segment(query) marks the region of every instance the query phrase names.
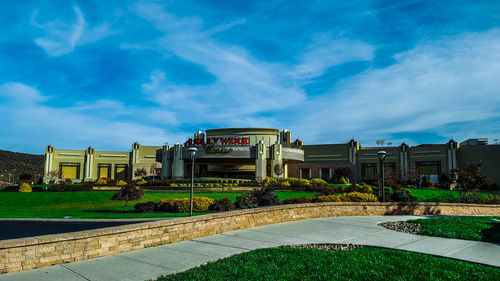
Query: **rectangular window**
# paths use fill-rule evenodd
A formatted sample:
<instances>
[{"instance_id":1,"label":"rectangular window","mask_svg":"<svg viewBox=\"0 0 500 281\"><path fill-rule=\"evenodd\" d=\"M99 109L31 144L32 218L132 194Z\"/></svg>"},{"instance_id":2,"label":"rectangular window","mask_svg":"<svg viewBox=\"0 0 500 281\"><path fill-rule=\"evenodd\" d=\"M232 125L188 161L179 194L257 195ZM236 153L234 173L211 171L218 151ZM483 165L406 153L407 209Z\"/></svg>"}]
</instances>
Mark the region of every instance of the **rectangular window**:
<instances>
[{"instance_id":1,"label":"rectangular window","mask_svg":"<svg viewBox=\"0 0 500 281\"><path fill-rule=\"evenodd\" d=\"M361 164L362 179L365 180L369 180L376 179L378 178L377 173L377 164L375 163L365 163Z\"/></svg>"},{"instance_id":2,"label":"rectangular window","mask_svg":"<svg viewBox=\"0 0 500 281\"><path fill-rule=\"evenodd\" d=\"M301 178L305 179L309 179L311 177L310 172L310 168L300 168L301 174Z\"/></svg>"},{"instance_id":3,"label":"rectangular window","mask_svg":"<svg viewBox=\"0 0 500 281\"><path fill-rule=\"evenodd\" d=\"M115 167L115 180L127 180L127 177L128 165L124 164L116 164Z\"/></svg>"},{"instance_id":4,"label":"rectangular window","mask_svg":"<svg viewBox=\"0 0 500 281\"><path fill-rule=\"evenodd\" d=\"M111 178L111 164L98 164L98 178L101 178L106 177Z\"/></svg>"},{"instance_id":5,"label":"rectangular window","mask_svg":"<svg viewBox=\"0 0 500 281\"><path fill-rule=\"evenodd\" d=\"M80 164L78 163L60 163L60 178L63 179L79 179L80 169Z\"/></svg>"},{"instance_id":6,"label":"rectangular window","mask_svg":"<svg viewBox=\"0 0 500 281\"><path fill-rule=\"evenodd\" d=\"M330 177L330 168L320 168L321 172L321 178L324 180L328 180Z\"/></svg>"},{"instance_id":7,"label":"rectangular window","mask_svg":"<svg viewBox=\"0 0 500 281\"><path fill-rule=\"evenodd\" d=\"M440 166L440 161L428 161L426 162L418 162L416 163L417 169L420 175L440 175L441 165Z\"/></svg>"}]
</instances>

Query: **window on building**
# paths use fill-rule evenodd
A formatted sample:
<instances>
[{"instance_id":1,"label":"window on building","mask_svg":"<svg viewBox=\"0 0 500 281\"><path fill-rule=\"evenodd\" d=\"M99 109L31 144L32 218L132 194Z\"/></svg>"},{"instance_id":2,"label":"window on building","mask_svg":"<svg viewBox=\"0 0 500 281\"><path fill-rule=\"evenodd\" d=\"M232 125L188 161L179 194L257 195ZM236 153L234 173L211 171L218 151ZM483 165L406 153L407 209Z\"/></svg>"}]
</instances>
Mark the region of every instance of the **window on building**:
<instances>
[{"instance_id":1,"label":"window on building","mask_svg":"<svg viewBox=\"0 0 500 281\"><path fill-rule=\"evenodd\" d=\"M369 180L376 179L378 178L377 173L377 164L375 163L362 163L361 166L361 175L363 180L365 181Z\"/></svg>"},{"instance_id":2,"label":"window on building","mask_svg":"<svg viewBox=\"0 0 500 281\"><path fill-rule=\"evenodd\" d=\"M439 177L441 173L441 162L439 161L427 161L423 162L416 162L416 168L421 180L426 181L432 180L433 182L438 183Z\"/></svg>"},{"instance_id":3,"label":"window on building","mask_svg":"<svg viewBox=\"0 0 500 281\"><path fill-rule=\"evenodd\" d=\"M98 164L98 178L101 178L106 177L111 178L111 164Z\"/></svg>"},{"instance_id":4,"label":"window on building","mask_svg":"<svg viewBox=\"0 0 500 281\"><path fill-rule=\"evenodd\" d=\"M128 165L126 164L116 164L115 167L115 180L127 180L128 172Z\"/></svg>"},{"instance_id":5,"label":"window on building","mask_svg":"<svg viewBox=\"0 0 500 281\"><path fill-rule=\"evenodd\" d=\"M330 168L320 168L320 171L321 179L326 180L330 179Z\"/></svg>"},{"instance_id":6,"label":"window on building","mask_svg":"<svg viewBox=\"0 0 500 281\"><path fill-rule=\"evenodd\" d=\"M80 173L80 163L60 163L60 178L63 179L79 179Z\"/></svg>"},{"instance_id":7,"label":"window on building","mask_svg":"<svg viewBox=\"0 0 500 281\"><path fill-rule=\"evenodd\" d=\"M300 178L307 179L309 179L311 177L310 168L300 168L299 174L300 172Z\"/></svg>"}]
</instances>

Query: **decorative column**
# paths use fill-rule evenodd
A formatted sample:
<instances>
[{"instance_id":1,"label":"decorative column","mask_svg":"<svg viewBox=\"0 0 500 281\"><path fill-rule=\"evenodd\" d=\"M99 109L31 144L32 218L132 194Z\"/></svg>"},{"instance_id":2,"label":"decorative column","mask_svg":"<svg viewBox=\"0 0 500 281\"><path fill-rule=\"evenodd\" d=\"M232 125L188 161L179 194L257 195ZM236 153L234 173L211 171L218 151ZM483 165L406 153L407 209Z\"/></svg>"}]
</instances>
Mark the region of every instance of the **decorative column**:
<instances>
[{"instance_id":1,"label":"decorative column","mask_svg":"<svg viewBox=\"0 0 500 281\"><path fill-rule=\"evenodd\" d=\"M53 170L54 154L55 149L53 145L49 145L46 149L45 154L44 173L44 174L43 182L46 184L50 181L49 177L49 173Z\"/></svg>"},{"instance_id":2,"label":"decorative column","mask_svg":"<svg viewBox=\"0 0 500 281\"><path fill-rule=\"evenodd\" d=\"M263 140L260 140L256 145L256 160L255 165L256 169L255 176L256 180L260 180L266 177L267 175L267 148Z\"/></svg>"},{"instance_id":3,"label":"decorative column","mask_svg":"<svg viewBox=\"0 0 500 281\"><path fill-rule=\"evenodd\" d=\"M400 146L400 176L405 180L407 180L408 176L409 168L408 161L408 157L409 145L405 143L402 143Z\"/></svg>"},{"instance_id":4,"label":"decorative column","mask_svg":"<svg viewBox=\"0 0 500 281\"><path fill-rule=\"evenodd\" d=\"M161 173L162 179L172 178L172 161L170 153L170 148L171 148L167 143L163 145L162 152L162 171Z\"/></svg>"},{"instance_id":5,"label":"decorative column","mask_svg":"<svg viewBox=\"0 0 500 281\"><path fill-rule=\"evenodd\" d=\"M353 172L353 177L355 181L361 180L358 172L357 165L357 152L359 149L359 144L356 140L352 139L351 139L348 144L348 155L349 163L352 165L353 169L352 174Z\"/></svg>"},{"instance_id":6,"label":"decorative column","mask_svg":"<svg viewBox=\"0 0 500 281\"><path fill-rule=\"evenodd\" d=\"M176 179L183 178L184 176L184 168L183 149L183 145L182 145L178 143L176 144L175 144L173 149L172 170L172 179Z\"/></svg>"},{"instance_id":7,"label":"decorative column","mask_svg":"<svg viewBox=\"0 0 500 281\"><path fill-rule=\"evenodd\" d=\"M91 146L90 145L85 152L85 159L84 164L85 162L84 175L84 181L93 181L95 180L93 175L94 167L95 149Z\"/></svg>"},{"instance_id":8,"label":"decorative column","mask_svg":"<svg viewBox=\"0 0 500 281\"><path fill-rule=\"evenodd\" d=\"M452 138L448 143L448 172L450 172L452 170L457 168L457 164L456 151L459 147L459 144L455 141Z\"/></svg>"},{"instance_id":9,"label":"decorative column","mask_svg":"<svg viewBox=\"0 0 500 281\"><path fill-rule=\"evenodd\" d=\"M281 167L283 163L282 160L282 145L278 143L276 143L272 145L271 170L272 170L271 173L273 176L274 177L278 177L274 170L275 165L280 165Z\"/></svg>"}]
</instances>

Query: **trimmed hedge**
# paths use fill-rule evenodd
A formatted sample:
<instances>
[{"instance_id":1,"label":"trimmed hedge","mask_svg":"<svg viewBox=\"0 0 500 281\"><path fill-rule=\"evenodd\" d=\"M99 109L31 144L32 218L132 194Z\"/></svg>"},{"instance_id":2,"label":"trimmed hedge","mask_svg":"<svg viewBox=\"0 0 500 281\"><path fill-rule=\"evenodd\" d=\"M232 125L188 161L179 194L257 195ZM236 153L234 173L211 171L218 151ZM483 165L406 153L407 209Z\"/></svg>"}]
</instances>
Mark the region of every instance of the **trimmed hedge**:
<instances>
[{"instance_id":1,"label":"trimmed hedge","mask_svg":"<svg viewBox=\"0 0 500 281\"><path fill-rule=\"evenodd\" d=\"M158 210L160 211L176 213L184 213L189 212L190 204L190 199L186 198L178 199L173 198L171 199L162 199L158 205ZM215 200L210 198L204 197L193 197L193 212L207 212L210 206L215 203Z\"/></svg>"}]
</instances>

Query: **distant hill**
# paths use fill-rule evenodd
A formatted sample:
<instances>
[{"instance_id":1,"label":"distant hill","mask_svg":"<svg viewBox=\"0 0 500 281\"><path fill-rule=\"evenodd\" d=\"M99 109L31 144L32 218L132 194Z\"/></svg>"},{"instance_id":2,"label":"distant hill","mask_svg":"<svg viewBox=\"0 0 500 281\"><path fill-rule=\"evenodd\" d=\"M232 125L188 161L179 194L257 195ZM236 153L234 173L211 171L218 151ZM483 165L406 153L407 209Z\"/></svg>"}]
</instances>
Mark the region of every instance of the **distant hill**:
<instances>
[{"instance_id":1,"label":"distant hill","mask_svg":"<svg viewBox=\"0 0 500 281\"><path fill-rule=\"evenodd\" d=\"M16 175L16 178L23 174L28 174L33 176L36 174L41 175L43 174L44 160L44 155L40 155L32 154L22 153L0 150L0 174L4 174L3 179L8 179L8 174Z\"/></svg>"}]
</instances>

